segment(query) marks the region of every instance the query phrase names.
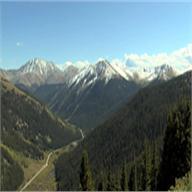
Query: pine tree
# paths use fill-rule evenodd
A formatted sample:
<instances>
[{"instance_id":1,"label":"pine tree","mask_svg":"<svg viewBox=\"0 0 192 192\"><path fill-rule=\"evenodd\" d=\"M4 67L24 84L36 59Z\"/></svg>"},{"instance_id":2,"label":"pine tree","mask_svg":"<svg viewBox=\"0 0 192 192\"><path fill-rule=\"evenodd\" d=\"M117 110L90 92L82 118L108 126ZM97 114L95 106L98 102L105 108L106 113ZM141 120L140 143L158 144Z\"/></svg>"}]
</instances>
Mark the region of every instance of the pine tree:
<instances>
[{"instance_id":1,"label":"pine tree","mask_svg":"<svg viewBox=\"0 0 192 192\"><path fill-rule=\"evenodd\" d=\"M106 189L107 191L111 191L111 172L109 171L107 175L107 182Z\"/></svg>"},{"instance_id":2,"label":"pine tree","mask_svg":"<svg viewBox=\"0 0 192 192\"><path fill-rule=\"evenodd\" d=\"M138 189L137 173L137 164L135 158L136 160L135 155L135 150L133 153L133 167L132 165L129 177L128 186L129 190L133 191L137 191Z\"/></svg>"},{"instance_id":3,"label":"pine tree","mask_svg":"<svg viewBox=\"0 0 192 192\"><path fill-rule=\"evenodd\" d=\"M83 191L90 191L94 190L94 188L92 176L90 167L88 159L88 154L86 150L84 150L83 153L81 164L80 176L80 180L81 188Z\"/></svg>"},{"instance_id":4,"label":"pine tree","mask_svg":"<svg viewBox=\"0 0 192 192\"><path fill-rule=\"evenodd\" d=\"M146 181L145 190L150 191L151 189L151 176L152 168L151 155L151 151L149 142L145 141L145 159L144 157L145 161L145 175Z\"/></svg>"},{"instance_id":5,"label":"pine tree","mask_svg":"<svg viewBox=\"0 0 192 192\"><path fill-rule=\"evenodd\" d=\"M165 133L163 151L162 155L162 159L160 167L159 175L158 190L168 190L171 185L175 185L175 179L184 176L189 170L190 172L191 162L191 137L190 133L191 125L191 109L190 102L184 101L182 101L177 107L176 109L171 112L170 113L168 117L168 123L167 128Z\"/></svg>"},{"instance_id":6,"label":"pine tree","mask_svg":"<svg viewBox=\"0 0 192 192\"><path fill-rule=\"evenodd\" d=\"M135 150L134 152L134 190L137 191L138 189L137 175L137 165L135 159Z\"/></svg>"},{"instance_id":7,"label":"pine tree","mask_svg":"<svg viewBox=\"0 0 192 192\"><path fill-rule=\"evenodd\" d=\"M98 191L105 191L106 181L106 175L102 172L101 171L100 178L100 179L98 183Z\"/></svg>"},{"instance_id":8,"label":"pine tree","mask_svg":"<svg viewBox=\"0 0 192 192\"><path fill-rule=\"evenodd\" d=\"M148 152L147 148L148 150L147 144L147 140L145 140L144 145L144 166L143 173L143 177L145 181L144 183L143 181L144 187L143 185L143 190L148 190L149 181L148 172Z\"/></svg>"},{"instance_id":9,"label":"pine tree","mask_svg":"<svg viewBox=\"0 0 192 192\"><path fill-rule=\"evenodd\" d=\"M156 144L157 143L153 142L152 149L152 160L151 165L152 163L151 176L151 190L154 191L156 190L157 184L157 167L156 152Z\"/></svg>"},{"instance_id":10,"label":"pine tree","mask_svg":"<svg viewBox=\"0 0 192 192\"><path fill-rule=\"evenodd\" d=\"M128 186L129 190L131 191L135 191L135 171L134 173L135 169L135 166L132 166L131 169L129 177Z\"/></svg>"},{"instance_id":11,"label":"pine tree","mask_svg":"<svg viewBox=\"0 0 192 192\"><path fill-rule=\"evenodd\" d=\"M111 173L111 169L108 173L107 180L106 191L119 191L120 189L119 188L119 184L117 179L118 177L117 178Z\"/></svg>"},{"instance_id":12,"label":"pine tree","mask_svg":"<svg viewBox=\"0 0 192 192\"><path fill-rule=\"evenodd\" d=\"M121 191L127 191L128 189L128 180L127 176L126 163L124 162L121 175L121 182L120 180Z\"/></svg>"},{"instance_id":13,"label":"pine tree","mask_svg":"<svg viewBox=\"0 0 192 192\"><path fill-rule=\"evenodd\" d=\"M98 191L104 191L104 188L103 181L100 181L98 185Z\"/></svg>"}]
</instances>

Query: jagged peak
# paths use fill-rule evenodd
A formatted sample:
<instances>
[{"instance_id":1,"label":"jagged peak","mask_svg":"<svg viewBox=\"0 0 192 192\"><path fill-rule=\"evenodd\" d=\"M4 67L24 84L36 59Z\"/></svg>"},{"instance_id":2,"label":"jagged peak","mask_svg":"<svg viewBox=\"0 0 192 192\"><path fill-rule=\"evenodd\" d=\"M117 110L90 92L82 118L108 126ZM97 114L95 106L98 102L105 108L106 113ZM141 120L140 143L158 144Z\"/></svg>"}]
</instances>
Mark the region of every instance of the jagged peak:
<instances>
[{"instance_id":1,"label":"jagged peak","mask_svg":"<svg viewBox=\"0 0 192 192\"><path fill-rule=\"evenodd\" d=\"M173 69L173 67L167 64L163 64L154 68L154 73L156 76L156 78L160 79L167 80L175 76L176 76L177 73L176 70Z\"/></svg>"},{"instance_id":2,"label":"jagged peak","mask_svg":"<svg viewBox=\"0 0 192 192\"><path fill-rule=\"evenodd\" d=\"M34 58L32 59L31 59L24 64L24 65L20 67L18 71L22 73L34 73L42 75L46 75L50 72L59 71L59 68L51 61L47 61L43 59L39 58Z\"/></svg>"}]
</instances>

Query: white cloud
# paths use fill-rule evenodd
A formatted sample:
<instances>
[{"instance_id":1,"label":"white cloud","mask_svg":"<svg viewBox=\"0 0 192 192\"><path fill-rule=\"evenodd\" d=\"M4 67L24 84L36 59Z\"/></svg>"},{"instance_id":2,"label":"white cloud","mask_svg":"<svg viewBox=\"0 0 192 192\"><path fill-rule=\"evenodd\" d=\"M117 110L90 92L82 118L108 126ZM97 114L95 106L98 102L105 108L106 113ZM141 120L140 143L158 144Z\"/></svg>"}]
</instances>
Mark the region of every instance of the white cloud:
<instances>
[{"instance_id":1,"label":"white cloud","mask_svg":"<svg viewBox=\"0 0 192 192\"><path fill-rule=\"evenodd\" d=\"M71 65L72 65L80 69L86 66L91 64L89 61L85 60L81 60L79 61L74 62L70 61L66 61L64 64L60 64L56 65L62 70L65 70L65 68Z\"/></svg>"},{"instance_id":2,"label":"white cloud","mask_svg":"<svg viewBox=\"0 0 192 192\"><path fill-rule=\"evenodd\" d=\"M165 64L167 64L173 67L178 73L182 73L188 70L192 69L192 44L190 44L183 48L179 49L170 53L161 53L154 55L150 55L146 53L141 55L137 54L129 53L130 54L125 54L123 58L115 58L110 61L112 65L115 65L120 67L124 69L124 70L133 71L137 71L142 72L144 68L149 70L150 71L155 67ZM82 60L74 62L70 61L66 61L63 65L57 65L63 70L66 66L73 65L81 69L82 68L86 66L91 64L92 63L86 60ZM96 62L106 59L107 58L100 57Z\"/></svg>"},{"instance_id":3,"label":"white cloud","mask_svg":"<svg viewBox=\"0 0 192 192\"><path fill-rule=\"evenodd\" d=\"M151 68L162 65L163 64L167 64L171 66L177 70L181 72L183 72L192 68L192 44L189 44L187 47L183 48L180 49L168 54L166 53L161 53L154 55L142 54L144 55L132 54L125 54L124 57L123 61L130 69L133 68Z\"/></svg>"},{"instance_id":4,"label":"white cloud","mask_svg":"<svg viewBox=\"0 0 192 192\"><path fill-rule=\"evenodd\" d=\"M22 42L16 42L16 46L19 47L25 46L24 45L24 43Z\"/></svg>"},{"instance_id":5,"label":"white cloud","mask_svg":"<svg viewBox=\"0 0 192 192\"><path fill-rule=\"evenodd\" d=\"M79 68L82 68L86 66L91 64L89 61L85 60L81 61L78 61L72 64L75 66Z\"/></svg>"}]
</instances>

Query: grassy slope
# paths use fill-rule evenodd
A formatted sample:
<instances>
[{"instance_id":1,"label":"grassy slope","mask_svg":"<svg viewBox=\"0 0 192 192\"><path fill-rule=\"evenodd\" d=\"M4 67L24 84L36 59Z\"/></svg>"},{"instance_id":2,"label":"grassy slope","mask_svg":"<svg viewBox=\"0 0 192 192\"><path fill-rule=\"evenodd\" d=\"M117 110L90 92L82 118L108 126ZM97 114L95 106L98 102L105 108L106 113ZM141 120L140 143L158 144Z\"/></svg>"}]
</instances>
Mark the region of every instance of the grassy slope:
<instances>
[{"instance_id":1,"label":"grassy slope","mask_svg":"<svg viewBox=\"0 0 192 192\"><path fill-rule=\"evenodd\" d=\"M45 162L45 160L47 156L47 152L44 153L44 158L41 160L37 160L29 158L28 158L21 153L15 151L5 145L1 144L1 147L5 149L20 166L24 172L24 178L23 183L25 183L40 169Z\"/></svg>"},{"instance_id":2,"label":"grassy slope","mask_svg":"<svg viewBox=\"0 0 192 192\"><path fill-rule=\"evenodd\" d=\"M60 155L64 153L67 153L74 149L75 146L68 144L69 145L60 148L54 151L53 155L50 158L48 166L31 184L24 190L27 191L56 191L57 189L57 185L55 175L55 162Z\"/></svg>"},{"instance_id":3,"label":"grassy slope","mask_svg":"<svg viewBox=\"0 0 192 192\"><path fill-rule=\"evenodd\" d=\"M18 163L24 172L24 183L28 181L42 166L44 164L49 150L60 147L80 137L79 131L74 127L58 118L44 105L43 105L34 98L27 94L22 91L5 79L1 79L2 117L2 142L1 147L7 151L11 155L13 162ZM16 190L14 187L12 190ZM12 181L8 182L11 183Z\"/></svg>"}]
</instances>

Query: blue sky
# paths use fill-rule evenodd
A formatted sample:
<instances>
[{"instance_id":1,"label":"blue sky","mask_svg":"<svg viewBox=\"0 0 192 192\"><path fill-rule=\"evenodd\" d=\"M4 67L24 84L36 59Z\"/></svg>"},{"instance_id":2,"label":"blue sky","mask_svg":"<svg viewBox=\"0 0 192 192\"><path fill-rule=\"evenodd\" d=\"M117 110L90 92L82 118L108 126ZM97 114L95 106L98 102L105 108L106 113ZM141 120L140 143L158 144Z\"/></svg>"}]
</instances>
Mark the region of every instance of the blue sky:
<instances>
[{"instance_id":1,"label":"blue sky","mask_svg":"<svg viewBox=\"0 0 192 192\"><path fill-rule=\"evenodd\" d=\"M75 62L79 60L87 60L94 63L100 57L105 57L109 59L116 58L122 58L125 53L147 54L156 54L160 52L170 52L183 47L192 42L192 4L186 3L154 3L102 2L74 2L70 3L64 2L30 2L1 3L1 12L2 54L2 67L7 68L16 68L21 66L28 60L34 57L38 57L54 61L55 63L62 64L68 60Z\"/></svg>"}]
</instances>

